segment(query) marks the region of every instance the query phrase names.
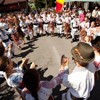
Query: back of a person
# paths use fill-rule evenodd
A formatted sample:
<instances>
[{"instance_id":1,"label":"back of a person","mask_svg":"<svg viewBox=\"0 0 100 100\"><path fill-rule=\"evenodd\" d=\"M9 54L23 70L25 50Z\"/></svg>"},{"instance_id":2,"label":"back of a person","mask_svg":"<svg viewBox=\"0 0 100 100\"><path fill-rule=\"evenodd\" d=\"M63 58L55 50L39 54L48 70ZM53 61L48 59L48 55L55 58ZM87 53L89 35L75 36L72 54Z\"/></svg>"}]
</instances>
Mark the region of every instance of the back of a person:
<instances>
[{"instance_id":1,"label":"back of a person","mask_svg":"<svg viewBox=\"0 0 100 100\"><path fill-rule=\"evenodd\" d=\"M90 95L90 93L93 88L95 81L94 83L94 78L95 68L93 63L90 63L88 67L87 68L83 67L79 68L77 67L74 69L72 74L70 74L69 80L70 80L72 88L69 89L69 92L74 96L78 98L88 98Z\"/></svg>"}]
</instances>

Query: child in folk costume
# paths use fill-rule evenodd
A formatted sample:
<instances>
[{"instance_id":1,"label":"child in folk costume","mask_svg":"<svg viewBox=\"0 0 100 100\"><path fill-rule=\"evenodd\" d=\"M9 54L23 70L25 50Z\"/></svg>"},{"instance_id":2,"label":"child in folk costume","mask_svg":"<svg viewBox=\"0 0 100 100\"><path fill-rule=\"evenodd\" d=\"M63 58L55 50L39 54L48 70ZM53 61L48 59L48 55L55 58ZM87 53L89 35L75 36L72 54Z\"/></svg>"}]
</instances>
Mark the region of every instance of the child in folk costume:
<instances>
[{"instance_id":1,"label":"child in folk costume","mask_svg":"<svg viewBox=\"0 0 100 100\"><path fill-rule=\"evenodd\" d=\"M71 74L67 74L67 73L62 77L63 81L62 80L63 85L69 88L67 92L68 93L63 94L62 96L62 100L86 100L90 97L90 93L92 90L95 84L95 82L94 75L97 70L94 65L93 63L95 56L94 52L91 46L86 43L82 42L78 43L78 45L73 47L71 51L73 59L76 65L74 69ZM98 70L100 70L99 68Z\"/></svg>"}]
</instances>

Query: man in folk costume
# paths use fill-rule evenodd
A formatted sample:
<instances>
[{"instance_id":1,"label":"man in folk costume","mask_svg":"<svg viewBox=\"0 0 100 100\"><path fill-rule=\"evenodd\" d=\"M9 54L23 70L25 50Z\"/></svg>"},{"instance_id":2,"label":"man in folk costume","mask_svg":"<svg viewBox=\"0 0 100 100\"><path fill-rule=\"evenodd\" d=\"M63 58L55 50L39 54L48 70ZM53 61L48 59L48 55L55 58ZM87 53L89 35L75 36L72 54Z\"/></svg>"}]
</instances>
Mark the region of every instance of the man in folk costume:
<instances>
[{"instance_id":1,"label":"man in folk costume","mask_svg":"<svg viewBox=\"0 0 100 100\"><path fill-rule=\"evenodd\" d=\"M14 56L14 51L13 47L12 49L13 45L7 34L8 34L7 31L1 28L0 29L0 40L4 46L5 47L6 55L7 57L12 58L10 57Z\"/></svg>"},{"instance_id":2,"label":"man in folk costume","mask_svg":"<svg viewBox=\"0 0 100 100\"><path fill-rule=\"evenodd\" d=\"M48 29L49 21L47 17L47 16L46 12L44 15L43 22L43 29L44 33L48 35Z\"/></svg>"},{"instance_id":3,"label":"man in folk costume","mask_svg":"<svg viewBox=\"0 0 100 100\"><path fill-rule=\"evenodd\" d=\"M74 17L76 18L73 18L72 22L71 20L72 27L71 31L72 41L71 42L77 41L76 40L75 34L78 30L79 25L77 20L77 16Z\"/></svg>"},{"instance_id":4,"label":"man in folk costume","mask_svg":"<svg viewBox=\"0 0 100 100\"><path fill-rule=\"evenodd\" d=\"M61 18L57 18L59 19L56 21L57 28L57 32L60 36L61 38L62 36L63 24Z\"/></svg>"},{"instance_id":5,"label":"man in folk costume","mask_svg":"<svg viewBox=\"0 0 100 100\"><path fill-rule=\"evenodd\" d=\"M39 23L37 19L38 18L34 18L33 23L34 34L38 35L39 29Z\"/></svg>"}]
</instances>

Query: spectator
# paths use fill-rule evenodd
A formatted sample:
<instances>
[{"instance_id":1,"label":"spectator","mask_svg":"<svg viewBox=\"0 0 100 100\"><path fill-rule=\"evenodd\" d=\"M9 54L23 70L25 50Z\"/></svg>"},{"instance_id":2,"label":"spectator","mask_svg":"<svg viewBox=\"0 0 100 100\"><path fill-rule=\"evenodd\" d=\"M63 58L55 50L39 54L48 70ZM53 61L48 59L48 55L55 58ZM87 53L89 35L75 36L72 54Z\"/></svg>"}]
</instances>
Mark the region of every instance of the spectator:
<instances>
[{"instance_id":1,"label":"spectator","mask_svg":"<svg viewBox=\"0 0 100 100\"><path fill-rule=\"evenodd\" d=\"M93 40L91 41L95 55L95 57L94 64L97 70L99 70L100 68L100 36L98 36ZM97 71L95 74L95 80L98 80L100 77L100 71Z\"/></svg>"},{"instance_id":2,"label":"spectator","mask_svg":"<svg viewBox=\"0 0 100 100\"><path fill-rule=\"evenodd\" d=\"M80 22L83 22L85 19L85 13L83 9L82 12L79 16L80 20Z\"/></svg>"},{"instance_id":3,"label":"spectator","mask_svg":"<svg viewBox=\"0 0 100 100\"><path fill-rule=\"evenodd\" d=\"M96 19L98 16L98 7L94 7L96 8L92 11L92 21L96 21Z\"/></svg>"},{"instance_id":4,"label":"spectator","mask_svg":"<svg viewBox=\"0 0 100 100\"><path fill-rule=\"evenodd\" d=\"M86 12L86 17L90 19L92 14L91 13L89 9L87 13Z\"/></svg>"}]
</instances>

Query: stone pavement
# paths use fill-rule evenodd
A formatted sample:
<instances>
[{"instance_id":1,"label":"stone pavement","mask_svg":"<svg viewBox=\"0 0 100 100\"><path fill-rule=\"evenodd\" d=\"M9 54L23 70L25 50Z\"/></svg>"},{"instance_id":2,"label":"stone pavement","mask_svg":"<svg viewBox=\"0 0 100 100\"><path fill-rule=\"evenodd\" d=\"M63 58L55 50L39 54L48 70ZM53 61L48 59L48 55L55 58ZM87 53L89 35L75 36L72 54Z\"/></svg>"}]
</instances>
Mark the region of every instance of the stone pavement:
<instances>
[{"instance_id":1,"label":"stone pavement","mask_svg":"<svg viewBox=\"0 0 100 100\"><path fill-rule=\"evenodd\" d=\"M56 36L52 37L50 36L46 37L48 36L44 36L39 38L38 38L35 40L33 40L29 42L24 45L21 51L17 50L15 51L18 57L14 58L15 63L16 62L19 62L22 58L23 57L28 57L30 59L29 62L30 64L33 60L38 66L37 68L40 74L41 78L41 80L49 80L53 77L56 76L59 70L60 66L60 59L63 54L64 54L70 59L69 68L70 73L73 70L74 66L74 62L72 60L71 52L71 48L77 44L77 42L71 43L71 39L60 38ZM61 100L61 94L65 92L66 92L65 87L61 86L57 86L59 87L56 87L56 90L55 88L53 93L55 100ZM100 96L99 99L97 99L98 97L96 98L95 96L96 99L88 99L91 100L100 100ZM94 97L93 95L94 91L92 94L92 97Z\"/></svg>"},{"instance_id":2,"label":"stone pavement","mask_svg":"<svg viewBox=\"0 0 100 100\"><path fill-rule=\"evenodd\" d=\"M72 60L71 52L71 48L77 44L77 42L73 43L69 43L71 42L71 39L60 38L56 36L52 37L50 36L46 37L48 36L44 36L39 38L38 38L34 40L34 39L30 41L27 41L25 45L22 46L22 50L21 51L16 48L15 50L15 54L16 56L17 57L13 58L13 61L17 64L19 64L22 58L26 57L29 58L29 62L28 65L30 65L33 61L38 65L37 70L39 71L41 78L41 80L49 80L53 77L56 76L59 70L60 66L60 59L63 54L64 54L68 57L70 61L69 66L69 71L71 72L73 70L74 66L74 62ZM60 85L56 87L53 91L54 100L61 100L61 94L65 92L66 92L65 87L64 87ZM95 97L97 99L88 99L91 100L100 100L100 96L99 95ZM98 92L93 92L92 97L92 98L94 97L93 94L97 94L100 92L96 91ZM98 87L99 91L100 91L100 90Z\"/></svg>"}]
</instances>

